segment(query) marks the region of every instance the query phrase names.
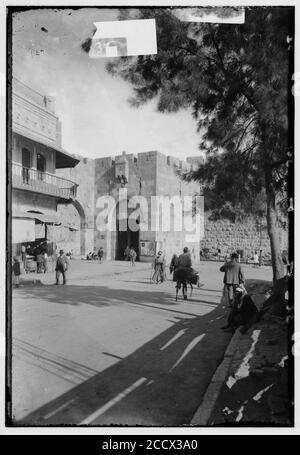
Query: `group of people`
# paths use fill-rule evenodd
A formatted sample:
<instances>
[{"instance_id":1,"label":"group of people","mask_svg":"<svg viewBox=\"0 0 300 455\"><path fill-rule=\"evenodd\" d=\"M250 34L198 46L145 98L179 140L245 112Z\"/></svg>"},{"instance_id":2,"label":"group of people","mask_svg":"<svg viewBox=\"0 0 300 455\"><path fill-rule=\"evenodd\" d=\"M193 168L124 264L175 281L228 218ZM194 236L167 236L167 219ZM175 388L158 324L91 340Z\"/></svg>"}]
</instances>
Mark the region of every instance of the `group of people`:
<instances>
[{"instance_id":1,"label":"group of people","mask_svg":"<svg viewBox=\"0 0 300 455\"><path fill-rule=\"evenodd\" d=\"M170 264L170 274L173 274L173 281L185 281L192 282L194 277L198 276L198 272L192 268L192 254L187 247L184 247L182 255L177 256L175 253L172 257ZM154 271L151 280L156 283L164 282L167 279L166 274L166 259L164 254L162 251L158 251L158 252L154 259L153 263L153 267Z\"/></svg>"},{"instance_id":2,"label":"group of people","mask_svg":"<svg viewBox=\"0 0 300 455\"><path fill-rule=\"evenodd\" d=\"M220 271L224 273L223 284L224 282L223 296L228 305L229 311L227 319L227 324L221 329L233 333L239 326L241 332L245 333L252 324L256 321L258 314L258 310L250 295L248 295L244 285L245 279L238 253L232 253L230 259L225 258L224 264L220 267ZM193 278L199 277L197 271L193 269L191 255L187 247L185 247L182 254L178 256L174 254L170 263L170 273L173 274L173 281L184 281L193 282ZM166 281L166 261L165 254L159 250L153 261L153 272L150 280L158 284ZM69 256L60 249L56 262L56 283L58 286L61 274L63 279L63 284L66 284L66 273L69 267ZM13 259L13 284L19 288L19 280L21 272L19 259L16 255ZM137 254L133 247L127 246L124 252L124 259L129 260L134 267ZM37 256L38 272L47 269L47 254L42 252ZM96 254L101 263L104 253L103 248L100 248ZM92 260L93 254L90 258Z\"/></svg>"},{"instance_id":3,"label":"group of people","mask_svg":"<svg viewBox=\"0 0 300 455\"><path fill-rule=\"evenodd\" d=\"M61 274L63 279L63 284L66 284L66 273L69 267L69 262L70 258L69 253L65 254L63 250L60 250L56 262L55 270L56 272L56 283L58 286ZM20 283L21 265L18 257L14 255L12 269L13 281L13 285L18 288ZM43 255L47 253L40 252L37 257L37 270L39 274L43 269L46 273L47 269L45 265L47 256L46 257Z\"/></svg>"},{"instance_id":4,"label":"group of people","mask_svg":"<svg viewBox=\"0 0 300 455\"><path fill-rule=\"evenodd\" d=\"M98 251L90 252L87 254L86 259L87 260L99 260L99 261L101 264L103 259L104 253L104 251L102 247L100 247Z\"/></svg>"}]
</instances>

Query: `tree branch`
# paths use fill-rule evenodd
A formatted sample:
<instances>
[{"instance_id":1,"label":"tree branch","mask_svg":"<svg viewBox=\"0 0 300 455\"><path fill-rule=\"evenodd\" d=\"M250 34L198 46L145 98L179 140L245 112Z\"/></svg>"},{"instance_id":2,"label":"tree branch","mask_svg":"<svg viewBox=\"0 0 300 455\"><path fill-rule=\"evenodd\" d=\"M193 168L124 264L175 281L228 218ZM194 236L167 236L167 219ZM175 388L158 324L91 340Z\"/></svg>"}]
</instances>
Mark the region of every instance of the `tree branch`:
<instances>
[{"instance_id":1,"label":"tree branch","mask_svg":"<svg viewBox=\"0 0 300 455\"><path fill-rule=\"evenodd\" d=\"M211 24L207 24L209 25L210 34L213 44L215 47L220 63L220 67L226 79L230 82L228 75L228 73L225 67L223 59L218 44L215 39L213 31ZM248 101L254 108L256 111L260 111L259 110L255 102L245 90L241 85L239 89L239 90L245 97ZM242 82L242 78L238 78L241 80Z\"/></svg>"}]
</instances>

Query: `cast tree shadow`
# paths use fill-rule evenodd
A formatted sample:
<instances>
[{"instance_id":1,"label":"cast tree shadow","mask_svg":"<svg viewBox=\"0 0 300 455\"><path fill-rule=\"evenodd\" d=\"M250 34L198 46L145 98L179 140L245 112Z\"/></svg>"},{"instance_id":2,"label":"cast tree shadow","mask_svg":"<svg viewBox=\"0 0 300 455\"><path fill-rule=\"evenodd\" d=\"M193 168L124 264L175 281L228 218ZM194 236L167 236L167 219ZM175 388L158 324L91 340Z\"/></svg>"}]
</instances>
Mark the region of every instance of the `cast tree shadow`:
<instances>
[{"instance_id":1,"label":"cast tree shadow","mask_svg":"<svg viewBox=\"0 0 300 455\"><path fill-rule=\"evenodd\" d=\"M99 307L124 304L145 307L169 313L175 323L166 330L123 359L117 357L115 364L100 372L87 371L87 367L64 358L54 359L48 351L46 357L59 364L60 369L64 364L72 374L82 374L82 382L60 396L32 412L21 420L11 422L16 426L98 425L161 426L171 426L188 425L201 401L211 378L222 358L231 335L220 330L220 326L224 325L225 312L224 307L214 301L201 300L201 293L197 294L199 299L178 308L178 304L170 298L170 294L166 292L150 292L112 289L102 286L64 286L57 287L46 286L30 289L30 297L44 299L48 305L52 302L68 305L80 305L81 302ZM210 305L211 311L200 317L194 309L197 304ZM113 353L99 351L99 355L115 356ZM34 345L25 349L37 349ZM77 303L73 302L75 291ZM85 380L84 374L92 376Z\"/></svg>"}]
</instances>

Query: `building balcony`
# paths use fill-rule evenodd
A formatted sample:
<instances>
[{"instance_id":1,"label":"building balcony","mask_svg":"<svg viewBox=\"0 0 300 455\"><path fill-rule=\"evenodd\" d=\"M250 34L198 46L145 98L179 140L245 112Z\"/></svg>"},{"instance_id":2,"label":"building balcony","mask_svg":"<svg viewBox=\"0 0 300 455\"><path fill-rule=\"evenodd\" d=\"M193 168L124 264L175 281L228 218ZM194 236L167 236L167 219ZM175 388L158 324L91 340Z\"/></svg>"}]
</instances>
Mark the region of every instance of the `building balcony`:
<instances>
[{"instance_id":1,"label":"building balcony","mask_svg":"<svg viewBox=\"0 0 300 455\"><path fill-rule=\"evenodd\" d=\"M78 184L64 178L46 172L42 172L35 169L25 167L18 163L12 162L12 184L13 188L23 190L30 191L55 197L66 200L75 199L77 194L77 190Z\"/></svg>"}]
</instances>

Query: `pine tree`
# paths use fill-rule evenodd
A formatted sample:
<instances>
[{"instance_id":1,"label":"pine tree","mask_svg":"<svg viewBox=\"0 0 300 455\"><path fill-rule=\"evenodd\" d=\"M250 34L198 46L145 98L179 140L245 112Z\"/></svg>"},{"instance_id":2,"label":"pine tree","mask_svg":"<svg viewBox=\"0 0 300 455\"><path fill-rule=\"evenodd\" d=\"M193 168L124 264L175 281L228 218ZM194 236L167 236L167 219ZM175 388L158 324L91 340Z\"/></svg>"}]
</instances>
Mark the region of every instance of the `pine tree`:
<instances>
[{"instance_id":1,"label":"pine tree","mask_svg":"<svg viewBox=\"0 0 300 455\"><path fill-rule=\"evenodd\" d=\"M198 169L183 176L186 180L199 180L213 207L220 207L227 203L235 210L241 209L246 213L250 213L258 199L263 202L258 209L261 213L265 210L271 249L274 285L280 281L284 274L280 248L278 215L286 200L288 166L291 154L289 105L293 104L290 85L293 56L292 38L294 10L289 7L253 7L246 10L245 24L210 24L182 22L175 17L170 9L139 9L139 18L156 18L158 54L136 57L123 57L107 64L107 69L111 74L120 76L133 85L133 95L129 102L136 108L152 99L157 99L157 109L162 112L175 112L182 108L191 107L201 139L200 148L206 152L206 160Z\"/></svg>"}]
</instances>

